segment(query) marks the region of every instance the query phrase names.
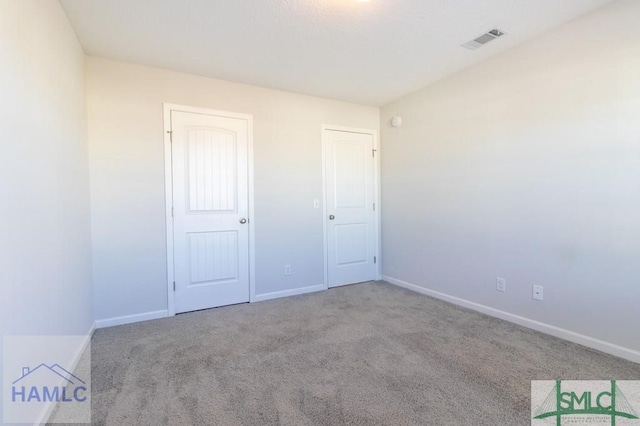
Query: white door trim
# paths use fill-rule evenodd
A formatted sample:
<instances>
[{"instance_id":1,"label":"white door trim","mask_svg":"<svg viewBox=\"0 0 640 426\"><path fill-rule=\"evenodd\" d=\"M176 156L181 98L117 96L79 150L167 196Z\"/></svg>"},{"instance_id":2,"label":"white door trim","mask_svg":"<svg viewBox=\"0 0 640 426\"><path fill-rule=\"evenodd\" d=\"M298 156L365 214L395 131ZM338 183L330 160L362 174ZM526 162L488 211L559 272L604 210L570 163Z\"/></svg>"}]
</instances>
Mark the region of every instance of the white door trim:
<instances>
[{"instance_id":1,"label":"white door trim","mask_svg":"<svg viewBox=\"0 0 640 426\"><path fill-rule=\"evenodd\" d=\"M376 268L376 279L380 280L382 276L381 240L381 219L380 194L381 190L380 175L380 150L377 130L336 125L323 124L321 129L322 133L322 156L323 210L323 242L324 264L324 289L328 289L328 267L329 269L328 254L327 203L327 178L325 169L326 155L327 155L326 148L327 143L326 138L326 131L330 130L366 134L372 136L375 153L374 160L374 200L376 207L374 218L375 234L375 243L374 252L377 259Z\"/></svg>"},{"instance_id":2,"label":"white door trim","mask_svg":"<svg viewBox=\"0 0 640 426\"><path fill-rule=\"evenodd\" d=\"M171 128L171 112L176 111L205 114L246 120L248 124L248 203L249 215L248 219L249 231L249 270L250 302L256 301L255 286L255 249L254 214L254 184L253 161L253 115L168 103L163 103L164 141L165 194L165 209L167 256L167 289L168 293L167 306L167 316L175 316L175 305L174 280L175 274L173 237L174 233L172 215L173 185L171 138L170 132Z\"/></svg>"}]
</instances>

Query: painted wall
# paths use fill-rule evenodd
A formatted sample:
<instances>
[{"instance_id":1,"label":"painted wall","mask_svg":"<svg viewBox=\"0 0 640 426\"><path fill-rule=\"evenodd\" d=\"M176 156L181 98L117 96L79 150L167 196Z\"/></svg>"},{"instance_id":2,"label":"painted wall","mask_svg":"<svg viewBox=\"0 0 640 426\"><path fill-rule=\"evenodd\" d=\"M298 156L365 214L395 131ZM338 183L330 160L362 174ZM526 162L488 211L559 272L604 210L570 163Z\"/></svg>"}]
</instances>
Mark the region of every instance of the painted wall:
<instances>
[{"instance_id":1,"label":"painted wall","mask_svg":"<svg viewBox=\"0 0 640 426\"><path fill-rule=\"evenodd\" d=\"M379 108L328 100L96 58L87 58L88 117L90 145L94 283L96 320L167 310L163 135L162 107L165 102L252 114L254 118L255 223L256 253L256 294L261 295L323 284L323 249L322 210L313 208L313 198L322 199L321 127L322 123L379 129ZM292 264L294 275L284 276L284 264Z\"/></svg>"},{"instance_id":2,"label":"painted wall","mask_svg":"<svg viewBox=\"0 0 640 426\"><path fill-rule=\"evenodd\" d=\"M637 330L640 268L640 43L640 1L619 1L382 108L383 275L534 320L639 351L640 335ZM544 285L544 302L532 300L532 284ZM496 276L507 278L507 293L495 291ZM396 130L388 125L391 116L402 115L405 124Z\"/></svg>"},{"instance_id":3,"label":"painted wall","mask_svg":"<svg viewBox=\"0 0 640 426\"><path fill-rule=\"evenodd\" d=\"M0 281L0 331L3 336L27 334L42 335L87 335L93 323L92 308L89 183L85 106L84 54L68 21L58 2L50 1L22 0L0 2L0 126L2 130L0 164L0 259L2 274Z\"/></svg>"}]
</instances>

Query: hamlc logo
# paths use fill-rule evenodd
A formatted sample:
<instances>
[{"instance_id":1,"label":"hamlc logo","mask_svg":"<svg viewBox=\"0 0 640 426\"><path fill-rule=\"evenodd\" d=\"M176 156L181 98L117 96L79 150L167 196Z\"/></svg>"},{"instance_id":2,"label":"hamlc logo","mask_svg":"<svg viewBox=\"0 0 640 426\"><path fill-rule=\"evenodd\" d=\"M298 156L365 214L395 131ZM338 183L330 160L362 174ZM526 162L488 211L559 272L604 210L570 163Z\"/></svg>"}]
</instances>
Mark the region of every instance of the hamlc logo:
<instances>
[{"instance_id":1,"label":"hamlc logo","mask_svg":"<svg viewBox=\"0 0 640 426\"><path fill-rule=\"evenodd\" d=\"M77 376L57 364L47 365L43 363L34 368L23 367L22 372L22 376L12 382L11 393L11 402L15 403L46 402L85 402L87 398L85 394L87 391L86 383ZM62 380L62 384L51 385L52 382L58 382Z\"/></svg>"}]
</instances>

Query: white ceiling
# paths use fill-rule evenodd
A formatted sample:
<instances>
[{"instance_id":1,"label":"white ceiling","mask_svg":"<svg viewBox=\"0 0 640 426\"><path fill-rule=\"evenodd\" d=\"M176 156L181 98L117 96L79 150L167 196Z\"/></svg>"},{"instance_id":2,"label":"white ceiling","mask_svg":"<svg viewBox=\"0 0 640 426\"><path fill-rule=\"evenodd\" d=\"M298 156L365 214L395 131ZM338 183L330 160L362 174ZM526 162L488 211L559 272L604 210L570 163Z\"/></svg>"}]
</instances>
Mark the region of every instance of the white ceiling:
<instances>
[{"instance_id":1,"label":"white ceiling","mask_svg":"<svg viewBox=\"0 0 640 426\"><path fill-rule=\"evenodd\" d=\"M612 0L372 0L364 4L351 0L60 0L87 54L107 58L306 94L374 105L382 105L522 42L607 3ZM504 30L509 34L473 52L459 46L494 27Z\"/></svg>"}]
</instances>

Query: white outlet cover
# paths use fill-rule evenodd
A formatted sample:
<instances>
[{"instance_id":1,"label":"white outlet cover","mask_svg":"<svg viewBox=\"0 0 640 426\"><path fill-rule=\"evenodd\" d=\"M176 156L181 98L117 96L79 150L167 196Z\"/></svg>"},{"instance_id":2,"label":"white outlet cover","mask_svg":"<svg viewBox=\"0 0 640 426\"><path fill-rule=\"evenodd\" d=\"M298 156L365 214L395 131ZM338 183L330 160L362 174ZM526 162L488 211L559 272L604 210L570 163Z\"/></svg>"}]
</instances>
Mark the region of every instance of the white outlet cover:
<instances>
[{"instance_id":1,"label":"white outlet cover","mask_svg":"<svg viewBox=\"0 0 640 426\"><path fill-rule=\"evenodd\" d=\"M501 277L497 277L496 280L496 290L502 292L506 292L506 279Z\"/></svg>"},{"instance_id":2,"label":"white outlet cover","mask_svg":"<svg viewBox=\"0 0 640 426\"><path fill-rule=\"evenodd\" d=\"M533 287L533 299L538 300L543 300L544 296L544 293L543 286L535 285Z\"/></svg>"}]
</instances>

